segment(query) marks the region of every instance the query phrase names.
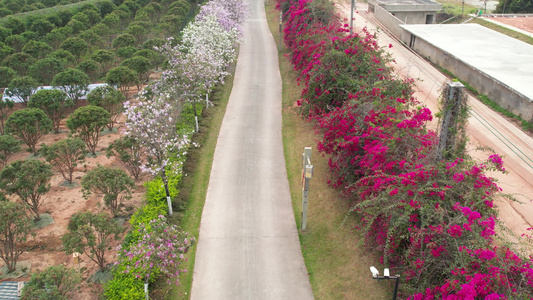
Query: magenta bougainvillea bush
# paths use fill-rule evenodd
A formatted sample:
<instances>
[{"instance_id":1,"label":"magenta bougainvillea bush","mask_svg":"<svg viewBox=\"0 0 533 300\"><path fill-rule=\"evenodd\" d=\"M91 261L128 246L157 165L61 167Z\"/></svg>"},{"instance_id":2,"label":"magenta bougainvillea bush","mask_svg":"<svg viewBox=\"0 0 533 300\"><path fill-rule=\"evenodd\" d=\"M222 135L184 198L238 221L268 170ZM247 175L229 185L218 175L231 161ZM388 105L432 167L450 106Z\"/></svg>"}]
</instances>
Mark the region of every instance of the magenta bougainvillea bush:
<instances>
[{"instance_id":1,"label":"magenta bougainvillea bush","mask_svg":"<svg viewBox=\"0 0 533 300\"><path fill-rule=\"evenodd\" d=\"M362 220L361 232L367 246L379 251L382 263L393 268L395 272L401 274L401 297L409 299L529 299L533 294L533 260L506 246L495 234L498 218L494 203L496 197L504 197L494 178L489 177L489 172L505 172L501 156L491 154L486 161L475 161L465 155L439 161L436 157L437 133L425 127L434 117L431 111L413 97L413 81L396 78L389 66L393 59L377 43L377 37L366 31L350 35L348 25L334 13L334 5L326 0L278 0L278 7L284 15L284 42L290 50L289 58L299 76L298 82L304 87L299 103L302 115L315 124L319 135L317 149L329 157L332 186L340 188L353 205L351 210Z\"/></svg>"}]
</instances>

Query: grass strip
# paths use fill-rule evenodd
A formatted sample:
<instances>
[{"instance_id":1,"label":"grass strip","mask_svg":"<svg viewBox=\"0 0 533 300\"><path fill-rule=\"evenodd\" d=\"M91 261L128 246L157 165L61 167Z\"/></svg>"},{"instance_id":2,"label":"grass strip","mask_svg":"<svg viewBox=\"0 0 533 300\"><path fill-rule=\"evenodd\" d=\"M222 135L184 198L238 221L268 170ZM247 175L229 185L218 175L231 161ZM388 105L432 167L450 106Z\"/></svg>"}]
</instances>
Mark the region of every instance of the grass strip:
<instances>
[{"instance_id":1,"label":"grass strip","mask_svg":"<svg viewBox=\"0 0 533 300\"><path fill-rule=\"evenodd\" d=\"M369 268L372 264L383 270L377 258L360 243L360 234L357 229L357 221L353 215L347 215L350 207L350 202L340 196L340 192L328 186L329 170L326 159L317 153L314 146L317 137L311 123L304 120L298 113L299 108L294 104L301 94L301 87L296 83L297 76L286 56L290 53L283 46L279 56L280 71L283 82L282 107L283 127L282 132L285 157L294 213L299 230L302 251L312 286L315 299L390 299L392 294L392 282L372 280ZM307 226L306 232L300 231L302 189L301 156L305 146L313 146L312 162L314 169L314 174L311 180ZM274 9L275 5L274 0L268 0L266 9L269 26L277 45L279 45L279 12Z\"/></svg>"},{"instance_id":2,"label":"grass strip","mask_svg":"<svg viewBox=\"0 0 533 300\"><path fill-rule=\"evenodd\" d=\"M508 28L487 21L479 18L475 18L471 20L470 19L469 23L475 23L498 32L519 40L528 44L533 45L533 37L526 35Z\"/></svg>"}]
</instances>

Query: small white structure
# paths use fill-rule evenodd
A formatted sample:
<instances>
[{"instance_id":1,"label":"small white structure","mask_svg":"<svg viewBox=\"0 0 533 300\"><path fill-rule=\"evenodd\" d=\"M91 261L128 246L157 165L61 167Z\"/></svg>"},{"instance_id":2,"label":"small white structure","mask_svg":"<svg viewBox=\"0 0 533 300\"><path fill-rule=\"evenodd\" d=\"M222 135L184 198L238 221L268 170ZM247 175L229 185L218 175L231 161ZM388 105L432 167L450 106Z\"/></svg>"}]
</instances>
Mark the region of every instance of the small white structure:
<instances>
[{"instance_id":1,"label":"small white structure","mask_svg":"<svg viewBox=\"0 0 533 300\"><path fill-rule=\"evenodd\" d=\"M435 21L437 12L441 11L442 5L436 1L430 0L368 0L369 7L369 11L375 14L376 19L382 23L380 16L383 12L380 10L384 10L400 20L404 24L433 24Z\"/></svg>"}]
</instances>

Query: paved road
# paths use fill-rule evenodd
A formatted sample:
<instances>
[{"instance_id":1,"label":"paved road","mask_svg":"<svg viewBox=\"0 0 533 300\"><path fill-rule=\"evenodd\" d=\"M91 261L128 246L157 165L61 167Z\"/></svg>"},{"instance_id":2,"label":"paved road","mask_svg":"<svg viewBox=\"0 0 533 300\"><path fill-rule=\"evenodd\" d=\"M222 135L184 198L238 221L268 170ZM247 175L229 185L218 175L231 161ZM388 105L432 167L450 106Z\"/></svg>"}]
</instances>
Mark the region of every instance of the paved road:
<instances>
[{"instance_id":1,"label":"paved road","mask_svg":"<svg viewBox=\"0 0 533 300\"><path fill-rule=\"evenodd\" d=\"M241 47L235 76L234 85L217 143L205 205L202 218L194 272L191 298L200 300L229 299L314 299L300 248L299 240L292 209L283 153L281 133L281 81L275 43L268 29L262 0L251 0L251 15L245 26L245 42Z\"/></svg>"},{"instance_id":2,"label":"paved road","mask_svg":"<svg viewBox=\"0 0 533 300\"><path fill-rule=\"evenodd\" d=\"M472 112L467 125L467 133L470 139L468 146L469 154L480 161L486 160L490 152L476 151L476 147L487 147L504 156L504 166L509 174L493 173L488 174L499 180L498 185L503 188L503 192L511 194L521 202L515 202L500 198L497 202L500 218L507 227L518 236L524 233L531 234L526 228L533 227L533 206L532 202L533 186L533 138L524 132L514 123L487 107L475 98L470 96L468 100ZM414 78L416 83L415 97L422 102L434 112L438 112L438 98L441 91L440 86L450 80L429 63L419 56L414 54L384 32L377 29L373 19L367 13L367 5L363 3L357 3L357 12L354 23L358 32L365 26L371 33L378 32L378 43L390 53L395 61L393 65L396 74L402 77ZM343 15L349 18L349 0L338 0L338 8ZM430 126L436 127L436 117ZM390 43L393 47L389 48Z\"/></svg>"}]
</instances>

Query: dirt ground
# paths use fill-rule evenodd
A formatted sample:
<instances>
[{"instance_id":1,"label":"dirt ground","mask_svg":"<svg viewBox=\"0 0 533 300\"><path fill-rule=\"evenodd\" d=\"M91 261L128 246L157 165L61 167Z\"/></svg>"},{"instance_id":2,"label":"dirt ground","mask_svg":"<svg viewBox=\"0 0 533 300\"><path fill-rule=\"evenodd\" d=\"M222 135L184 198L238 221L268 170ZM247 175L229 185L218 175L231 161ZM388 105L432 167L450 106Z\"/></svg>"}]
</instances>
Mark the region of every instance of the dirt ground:
<instances>
[{"instance_id":1,"label":"dirt ground","mask_svg":"<svg viewBox=\"0 0 533 300\"><path fill-rule=\"evenodd\" d=\"M86 211L98 212L108 210L105 206L101 195L91 195L87 200L83 198L80 185L80 179L89 170L98 164L112 167L123 168L115 157L107 158L104 150L116 139L121 136L124 125L124 115L114 127L119 129L115 132L101 135L97 146L97 157L87 157L84 163L80 163L74 174L74 187L66 187L64 178L56 170L51 180L51 189L44 197L44 202L40 209L40 213L49 213L53 218L54 224L35 230L36 237L29 240L29 245L33 250L24 253L19 257L19 261L31 261L31 273L42 270L50 266L60 264L82 270L84 280L93 275L98 269L97 265L84 254L80 255L80 265L75 265L72 255L68 255L63 252L60 237L66 232L69 219L75 212ZM97 299L97 295L101 289L101 284L89 284L84 281L79 292L74 294L73 300L82 300ZM145 190L141 182L137 182L137 186L133 193L132 199L126 201L122 214L127 215L132 209L140 206ZM48 134L39 140L38 145L43 144L50 145L67 137L68 131L64 118L61 123L59 134ZM119 245L126 232L129 223L125 221L123 226L125 231L117 240L112 243L112 249L108 251L106 259L108 263L113 263L116 255L115 247ZM22 145L23 150L10 158L9 162L19 159L24 159L31 155L26 150L26 146ZM30 276L13 279L5 278L1 280L20 281L28 281Z\"/></svg>"},{"instance_id":2,"label":"dirt ground","mask_svg":"<svg viewBox=\"0 0 533 300\"><path fill-rule=\"evenodd\" d=\"M520 29L533 33L533 17L491 17L489 19L509 25L513 26Z\"/></svg>"}]
</instances>

